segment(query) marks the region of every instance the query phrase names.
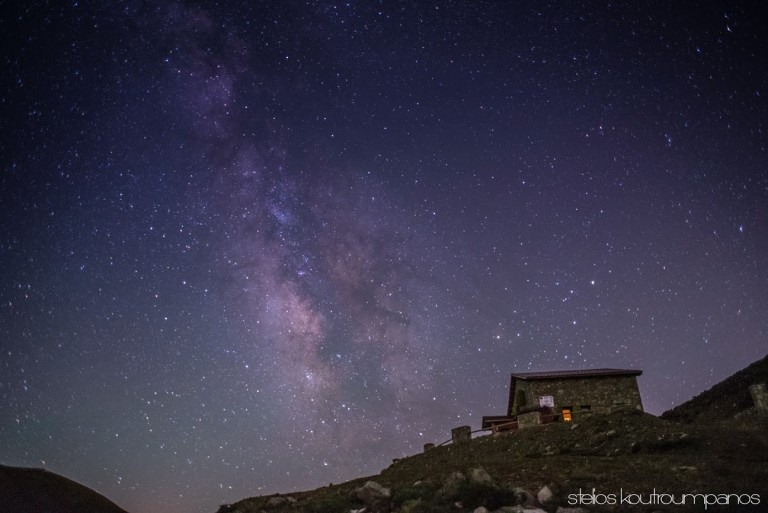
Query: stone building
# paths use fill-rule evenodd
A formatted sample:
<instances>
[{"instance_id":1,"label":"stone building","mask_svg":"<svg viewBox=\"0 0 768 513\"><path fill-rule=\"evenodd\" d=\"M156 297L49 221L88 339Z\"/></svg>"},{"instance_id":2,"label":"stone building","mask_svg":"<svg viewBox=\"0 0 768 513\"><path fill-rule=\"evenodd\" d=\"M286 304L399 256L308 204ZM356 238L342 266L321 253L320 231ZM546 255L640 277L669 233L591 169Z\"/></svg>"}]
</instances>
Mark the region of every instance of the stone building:
<instances>
[{"instance_id":1,"label":"stone building","mask_svg":"<svg viewBox=\"0 0 768 513\"><path fill-rule=\"evenodd\" d=\"M580 370L517 373L511 374L510 389L507 414L502 416L483 416L482 428L496 431L521 428L530 425L558 421L568 421L597 412L608 412L617 408L629 408L643 410L637 379L643 371L622 369L586 369Z\"/></svg>"}]
</instances>

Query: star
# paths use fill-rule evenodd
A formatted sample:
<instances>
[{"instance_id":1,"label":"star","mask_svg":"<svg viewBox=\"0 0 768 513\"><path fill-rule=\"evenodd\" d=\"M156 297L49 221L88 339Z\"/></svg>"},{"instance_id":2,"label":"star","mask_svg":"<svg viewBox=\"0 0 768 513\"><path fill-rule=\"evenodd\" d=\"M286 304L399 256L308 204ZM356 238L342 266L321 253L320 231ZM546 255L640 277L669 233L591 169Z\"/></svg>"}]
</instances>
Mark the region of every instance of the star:
<instances>
[{"instance_id":1,"label":"star","mask_svg":"<svg viewBox=\"0 0 768 513\"><path fill-rule=\"evenodd\" d=\"M3 171L0 175L0 355L0 464L44 467L83 481L130 511L209 512L249 495L305 490L380 472L395 456L420 452L425 442L444 440L457 422L477 423L508 383L510 372L605 366L643 369L640 385L646 410L657 415L765 355L768 269L760 265L767 251L764 127L768 106L760 99L768 71L752 63L767 61L760 10L749 4L727 13L704 7L694 18L683 5L617 5L607 9L508 5L503 2L463 2L450 7L314 1L299 9L289 3L207 5L162 0L147 6L66 4L49 11L9 5L0 17L0 40L5 66L0 82Z\"/></svg>"}]
</instances>

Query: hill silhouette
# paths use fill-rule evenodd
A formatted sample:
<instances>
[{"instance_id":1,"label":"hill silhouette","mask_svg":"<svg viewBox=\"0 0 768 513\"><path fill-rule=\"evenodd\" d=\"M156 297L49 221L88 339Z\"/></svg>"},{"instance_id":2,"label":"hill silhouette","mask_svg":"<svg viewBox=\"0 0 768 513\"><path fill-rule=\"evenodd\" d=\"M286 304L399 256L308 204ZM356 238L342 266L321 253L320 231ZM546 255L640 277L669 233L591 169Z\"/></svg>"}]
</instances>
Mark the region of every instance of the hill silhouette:
<instances>
[{"instance_id":1,"label":"hill silhouette","mask_svg":"<svg viewBox=\"0 0 768 513\"><path fill-rule=\"evenodd\" d=\"M663 413L660 417L667 420L683 422L710 421L718 421L731 419L736 415L749 410L754 405L749 390L750 385L761 383L768 383L768 355L734 374L688 401L677 406Z\"/></svg>"},{"instance_id":2,"label":"hill silhouette","mask_svg":"<svg viewBox=\"0 0 768 513\"><path fill-rule=\"evenodd\" d=\"M0 465L0 510L15 513L128 513L103 496L81 484L59 475L42 469L9 467Z\"/></svg>"}]
</instances>

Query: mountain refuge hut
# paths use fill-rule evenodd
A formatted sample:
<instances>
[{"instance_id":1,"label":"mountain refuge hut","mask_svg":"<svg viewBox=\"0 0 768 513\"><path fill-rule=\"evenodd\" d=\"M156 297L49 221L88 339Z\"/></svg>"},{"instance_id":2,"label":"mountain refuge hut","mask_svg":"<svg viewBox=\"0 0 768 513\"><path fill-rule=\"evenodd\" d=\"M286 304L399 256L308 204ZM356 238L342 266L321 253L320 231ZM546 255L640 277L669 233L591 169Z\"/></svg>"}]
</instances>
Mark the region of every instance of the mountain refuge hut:
<instances>
[{"instance_id":1,"label":"mountain refuge hut","mask_svg":"<svg viewBox=\"0 0 768 513\"><path fill-rule=\"evenodd\" d=\"M483 416L481 429L496 432L522 428L557 421L568 422L593 413L606 413L620 408L643 409L636 377L642 374L641 370L603 368L575 370L513 373L511 376L507 414L499 416Z\"/></svg>"}]
</instances>

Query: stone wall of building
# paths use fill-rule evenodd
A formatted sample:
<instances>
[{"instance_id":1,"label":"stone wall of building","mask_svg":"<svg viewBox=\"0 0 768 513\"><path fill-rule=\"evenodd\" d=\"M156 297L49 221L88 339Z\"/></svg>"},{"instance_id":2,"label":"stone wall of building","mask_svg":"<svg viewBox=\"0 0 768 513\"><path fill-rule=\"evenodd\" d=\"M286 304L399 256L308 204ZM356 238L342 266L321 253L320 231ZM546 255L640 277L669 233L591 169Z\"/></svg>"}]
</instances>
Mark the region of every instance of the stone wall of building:
<instances>
[{"instance_id":1,"label":"stone wall of building","mask_svg":"<svg viewBox=\"0 0 768 513\"><path fill-rule=\"evenodd\" d=\"M516 380L516 397L514 401L514 411L510 414L516 414L529 408L538 406L537 400L538 396L552 396L554 400L554 409L556 413L560 413L564 407L569 407L576 417L591 412L604 412L619 407L626 407L642 410L642 402L637 383L636 376L598 376L592 377L536 380Z\"/></svg>"},{"instance_id":2,"label":"stone wall of building","mask_svg":"<svg viewBox=\"0 0 768 513\"><path fill-rule=\"evenodd\" d=\"M537 412L531 412L518 415L517 419L518 421L518 428L521 429L541 425L541 416L540 412L536 411Z\"/></svg>"}]
</instances>

